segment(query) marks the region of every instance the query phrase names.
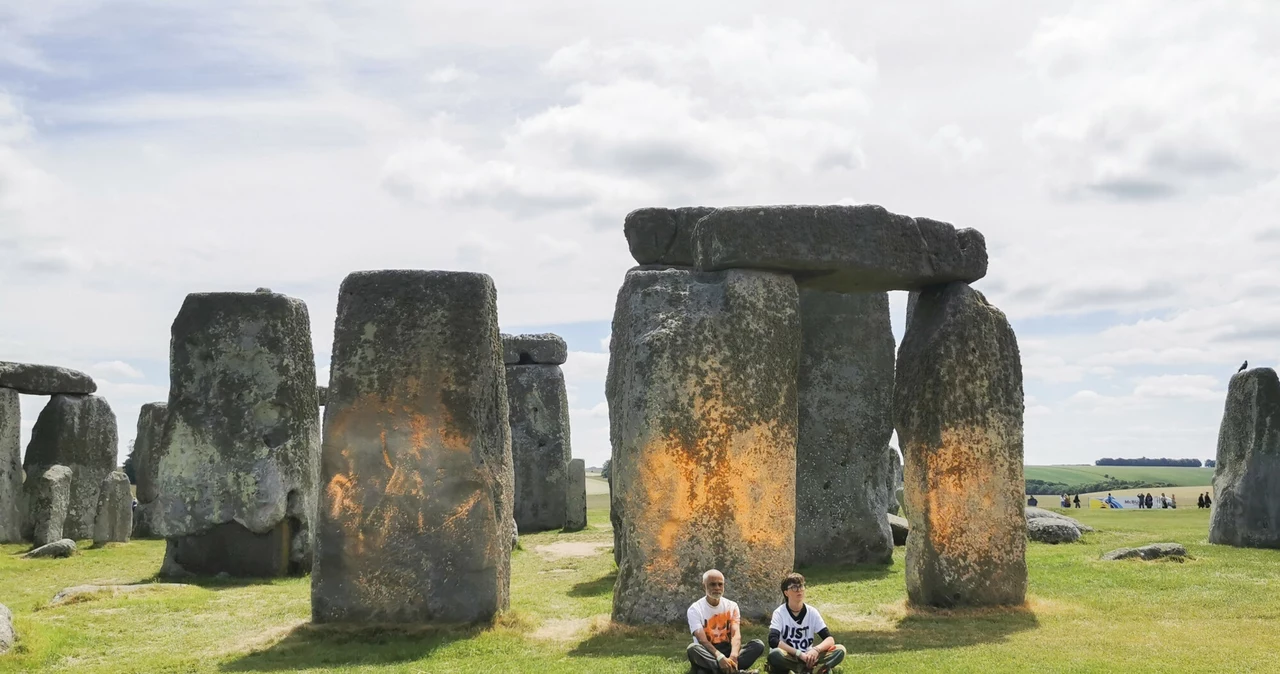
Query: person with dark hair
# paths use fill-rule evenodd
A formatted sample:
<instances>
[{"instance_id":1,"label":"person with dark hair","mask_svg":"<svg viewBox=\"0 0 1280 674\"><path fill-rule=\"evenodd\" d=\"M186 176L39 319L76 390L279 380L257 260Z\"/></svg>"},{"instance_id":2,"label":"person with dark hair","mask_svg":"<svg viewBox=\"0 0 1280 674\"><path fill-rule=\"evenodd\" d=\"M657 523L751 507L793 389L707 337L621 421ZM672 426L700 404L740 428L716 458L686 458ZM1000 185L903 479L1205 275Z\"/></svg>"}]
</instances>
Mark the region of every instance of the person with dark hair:
<instances>
[{"instance_id":1,"label":"person with dark hair","mask_svg":"<svg viewBox=\"0 0 1280 674\"><path fill-rule=\"evenodd\" d=\"M1152 493L1147 493L1145 496L1145 507L1148 509L1153 509L1154 499Z\"/></svg>"},{"instance_id":2,"label":"person with dark hair","mask_svg":"<svg viewBox=\"0 0 1280 674\"><path fill-rule=\"evenodd\" d=\"M1212 508L1212 501L1210 493L1206 492L1204 497L1205 499L1205 508Z\"/></svg>"},{"instance_id":3,"label":"person with dark hair","mask_svg":"<svg viewBox=\"0 0 1280 674\"><path fill-rule=\"evenodd\" d=\"M1203 509L1205 506L1205 496L1202 492L1199 496L1198 494L1197 505L1198 509Z\"/></svg>"},{"instance_id":4,"label":"person with dark hair","mask_svg":"<svg viewBox=\"0 0 1280 674\"><path fill-rule=\"evenodd\" d=\"M817 609L805 603L805 580L801 574L791 573L783 579L780 586L785 600L773 613L768 636L770 649L767 659L770 672L812 672L816 674L826 674L842 662L846 654L845 647L837 644Z\"/></svg>"},{"instance_id":5,"label":"person with dark hair","mask_svg":"<svg viewBox=\"0 0 1280 674\"><path fill-rule=\"evenodd\" d=\"M1081 502L1078 494L1076 494L1073 499L1074 506L1077 510L1081 508Z\"/></svg>"}]
</instances>

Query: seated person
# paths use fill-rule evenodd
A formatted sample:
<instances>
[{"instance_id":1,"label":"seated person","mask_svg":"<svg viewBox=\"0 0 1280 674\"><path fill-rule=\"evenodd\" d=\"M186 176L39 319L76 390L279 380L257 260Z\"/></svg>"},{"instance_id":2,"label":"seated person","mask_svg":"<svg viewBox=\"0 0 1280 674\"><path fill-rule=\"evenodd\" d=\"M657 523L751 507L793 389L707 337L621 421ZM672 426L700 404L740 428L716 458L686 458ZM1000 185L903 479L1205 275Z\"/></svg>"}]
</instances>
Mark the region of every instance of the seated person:
<instances>
[{"instance_id":1,"label":"seated person","mask_svg":"<svg viewBox=\"0 0 1280 674\"><path fill-rule=\"evenodd\" d=\"M704 597L693 603L687 610L688 625L695 641L686 648L686 653L696 672L723 672L730 674L749 670L750 666L765 652L764 642L754 639L741 648L740 613L737 603L723 597L725 582L723 574L712 568L703 574Z\"/></svg>"},{"instance_id":2,"label":"seated person","mask_svg":"<svg viewBox=\"0 0 1280 674\"><path fill-rule=\"evenodd\" d=\"M791 573L782 581L781 586L785 602L774 611L770 626L769 639L770 651L767 660L771 672L812 672L816 674L826 674L843 661L846 653L845 648L835 642L817 609L804 603L805 593L805 580L801 574ZM815 638L821 640L815 645Z\"/></svg>"}]
</instances>

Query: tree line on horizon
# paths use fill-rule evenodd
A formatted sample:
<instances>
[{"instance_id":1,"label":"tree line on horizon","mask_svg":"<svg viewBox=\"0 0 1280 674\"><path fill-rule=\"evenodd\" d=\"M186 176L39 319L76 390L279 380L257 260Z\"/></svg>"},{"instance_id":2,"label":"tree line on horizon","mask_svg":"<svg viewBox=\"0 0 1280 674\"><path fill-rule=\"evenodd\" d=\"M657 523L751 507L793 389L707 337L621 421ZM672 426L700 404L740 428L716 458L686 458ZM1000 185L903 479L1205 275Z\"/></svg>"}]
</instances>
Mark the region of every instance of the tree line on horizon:
<instances>
[{"instance_id":1,"label":"tree line on horizon","mask_svg":"<svg viewBox=\"0 0 1280 674\"><path fill-rule=\"evenodd\" d=\"M1188 458L1179 459L1169 458L1148 458L1144 456L1136 459L1118 458L1102 458L1095 461L1095 466L1151 466L1174 467L1216 467L1213 458L1202 463L1200 459Z\"/></svg>"}]
</instances>

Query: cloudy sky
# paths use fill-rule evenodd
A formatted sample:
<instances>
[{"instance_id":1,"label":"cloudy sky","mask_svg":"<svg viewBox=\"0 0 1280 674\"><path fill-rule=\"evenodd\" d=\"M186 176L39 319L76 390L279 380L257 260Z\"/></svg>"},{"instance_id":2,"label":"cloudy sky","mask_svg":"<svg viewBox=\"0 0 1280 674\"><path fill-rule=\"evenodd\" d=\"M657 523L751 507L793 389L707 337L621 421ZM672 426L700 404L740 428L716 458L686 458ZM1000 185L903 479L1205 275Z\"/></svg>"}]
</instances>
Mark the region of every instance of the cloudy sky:
<instances>
[{"instance_id":1,"label":"cloudy sky","mask_svg":"<svg viewBox=\"0 0 1280 674\"><path fill-rule=\"evenodd\" d=\"M338 284L352 270L395 268L474 270L494 276L504 331L556 331L568 338L573 454L596 466L610 453L603 385L613 299L631 262L621 228L624 215L638 206L865 203L983 230L991 253L990 274L975 285L1006 312L1019 336L1026 381L1026 462L1082 464L1103 456L1213 457L1227 381L1240 364L1277 366L1280 314L1280 7L1274 0L1065 2L1061 0L970 0L964 3L704 2L589 3L578 0L492 0L486 3L221 0L217 2L5 0L0 18L0 359L62 364L91 372L120 418L121 458L134 433L139 404L167 398L169 326L187 292L272 288L308 302L322 380L327 378ZM23 446L44 399L23 397ZM905 295L893 293L894 329L900 340Z\"/></svg>"}]
</instances>

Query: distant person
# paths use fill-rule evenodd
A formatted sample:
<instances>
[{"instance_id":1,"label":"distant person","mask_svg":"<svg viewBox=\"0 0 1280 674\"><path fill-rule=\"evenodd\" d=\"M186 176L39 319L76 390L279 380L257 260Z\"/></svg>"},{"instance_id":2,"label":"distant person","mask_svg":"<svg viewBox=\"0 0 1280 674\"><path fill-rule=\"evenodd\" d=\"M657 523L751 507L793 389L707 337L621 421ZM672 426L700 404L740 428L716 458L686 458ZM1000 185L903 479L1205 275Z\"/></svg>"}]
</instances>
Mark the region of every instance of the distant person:
<instances>
[{"instance_id":1,"label":"distant person","mask_svg":"<svg viewBox=\"0 0 1280 674\"><path fill-rule=\"evenodd\" d=\"M1138 509L1145 509L1145 504L1144 495L1141 493L1137 493Z\"/></svg>"},{"instance_id":2,"label":"distant person","mask_svg":"<svg viewBox=\"0 0 1280 674\"><path fill-rule=\"evenodd\" d=\"M1211 508L1212 504L1212 500L1210 495L1207 491L1205 494L1205 508Z\"/></svg>"},{"instance_id":3,"label":"distant person","mask_svg":"<svg viewBox=\"0 0 1280 674\"><path fill-rule=\"evenodd\" d=\"M1074 502L1074 507L1077 509L1081 508L1081 504L1080 499L1078 494L1076 495L1075 495L1073 500Z\"/></svg>"},{"instance_id":4,"label":"distant person","mask_svg":"<svg viewBox=\"0 0 1280 674\"><path fill-rule=\"evenodd\" d=\"M1162 509L1168 509L1169 506L1168 501L1166 494L1162 492L1160 499Z\"/></svg>"},{"instance_id":5,"label":"distant person","mask_svg":"<svg viewBox=\"0 0 1280 674\"><path fill-rule=\"evenodd\" d=\"M1064 508L1070 508L1070 502L1068 494L1062 494L1060 502L1060 506Z\"/></svg>"},{"instance_id":6,"label":"distant person","mask_svg":"<svg viewBox=\"0 0 1280 674\"><path fill-rule=\"evenodd\" d=\"M1198 497L1197 501L1198 509L1203 509L1205 506L1205 496L1202 492Z\"/></svg>"},{"instance_id":7,"label":"distant person","mask_svg":"<svg viewBox=\"0 0 1280 674\"><path fill-rule=\"evenodd\" d=\"M1147 493L1145 496L1145 505L1147 509L1152 509L1154 500L1152 493Z\"/></svg>"},{"instance_id":8,"label":"distant person","mask_svg":"<svg viewBox=\"0 0 1280 674\"><path fill-rule=\"evenodd\" d=\"M1177 494L1173 494L1170 500L1172 509L1177 509L1176 495Z\"/></svg>"},{"instance_id":9,"label":"distant person","mask_svg":"<svg viewBox=\"0 0 1280 674\"><path fill-rule=\"evenodd\" d=\"M1027 505L1033 507L1038 505L1038 502L1034 495L1031 495L1028 500Z\"/></svg>"},{"instance_id":10,"label":"distant person","mask_svg":"<svg viewBox=\"0 0 1280 674\"><path fill-rule=\"evenodd\" d=\"M693 643L686 648L686 655L697 673L722 671L731 674L747 669L764 653L765 647L763 641L757 639L741 645L740 620L740 609L736 602L724 598L725 578L719 570L711 569L702 574L705 596L692 604L687 611L687 622L693 637Z\"/></svg>"}]
</instances>

